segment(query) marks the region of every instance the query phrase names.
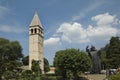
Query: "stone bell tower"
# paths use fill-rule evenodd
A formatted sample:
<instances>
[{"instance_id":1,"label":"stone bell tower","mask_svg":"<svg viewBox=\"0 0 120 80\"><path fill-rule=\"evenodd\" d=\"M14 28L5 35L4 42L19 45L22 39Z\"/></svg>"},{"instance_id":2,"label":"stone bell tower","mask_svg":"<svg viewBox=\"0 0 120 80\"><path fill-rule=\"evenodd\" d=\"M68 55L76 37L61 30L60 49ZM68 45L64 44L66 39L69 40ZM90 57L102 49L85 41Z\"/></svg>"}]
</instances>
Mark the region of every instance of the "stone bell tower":
<instances>
[{"instance_id":1,"label":"stone bell tower","mask_svg":"<svg viewBox=\"0 0 120 80\"><path fill-rule=\"evenodd\" d=\"M29 31L29 68L31 69L32 64L32 60L34 60L38 61L38 65L39 64L43 74L44 72L44 63L43 48L43 28L39 18L37 12L35 12L34 16L31 23L30 22Z\"/></svg>"}]
</instances>

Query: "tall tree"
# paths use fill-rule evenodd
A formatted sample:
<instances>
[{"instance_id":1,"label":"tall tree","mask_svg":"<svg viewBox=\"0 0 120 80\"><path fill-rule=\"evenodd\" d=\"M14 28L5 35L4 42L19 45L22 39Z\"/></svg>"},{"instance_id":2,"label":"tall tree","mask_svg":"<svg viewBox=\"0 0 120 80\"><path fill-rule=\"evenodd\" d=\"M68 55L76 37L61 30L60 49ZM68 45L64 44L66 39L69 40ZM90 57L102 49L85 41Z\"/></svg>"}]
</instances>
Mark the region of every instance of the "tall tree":
<instances>
[{"instance_id":1,"label":"tall tree","mask_svg":"<svg viewBox=\"0 0 120 80\"><path fill-rule=\"evenodd\" d=\"M100 55L101 59L102 67L107 68L118 68L120 65L120 41L119 37L112 37L109 42L109 44L108 44L104 47L99 50L98 54Z\"/></svg>"},{"instance_id":2,"label":"tall tree","mask_svg":"<svg viewBox=\"0 0 120 80\"><path fill-rule=\"evenodd\" d=\"M63 50L56 52L56 54L54 60L54 65L56 68L56 74L59 75L63 76L65 78L69 79L74 78L74 79L78 78L79 74L79 73L83 72L88 71L91 66L91 61L87 54L83 52L82 52L78 49L65 49L67 50Z\"/></svg>"},{"instance_id":3,"label":"tall tree","mask_svg":"<svg viewBox=\"0 0 120 80\"><path fill-rule=\"evenodd\" d=\"M31 69L36 75L40 74L39 75L41 74L40 64L39 66L40 62L39 61L33 60L32 59L32 64Z\"/></svg>"},{"instance_id":4,"label":"tall tree","mask_svg":"<svg viewBox=\"0 0 120 80\"><path fill-rule=\"evenodd\" d=\"M11 70L12 72L12 70L17 68L19 65L18 66L19 62L18 61L23 57L22 50L22 48L18 41L9 41L8 39L0 38L0 79L2 75L6 70Z\"/></svg>"},{"instance_id":5,"label":"tall tree","mask_svg":"<svg viewBox=\"0 0 120 80\"><path fill-rule=\"evenodd\" d=\"M100 56L101 64L101 69L107 69L108 68L106 55L107 54L106 51L108 50L109 44L106 44L105 47L101 48L98 52L99 58Z\"/></svg>"},{"instance_id":6,"label":"tall tree","mask_svg":"<svg viewBox=\"0 0 120 80\"><path fill-rule=\"evenodd\" d=\"M108 60L108 62L107 62L110 68L118 68L119 65L120 67L120 41L119 37L112 37L110 40L109 46L106 52L106 57Z\"/></svg>"},{"instance_id":7,"label":"tall tree","mask_svg":"<svg viewBox=\"0 0 120 80\"><path fill-rule=\"evenodd\" d=\"M44 69L45 73L49 71L50 69L49 63L47 59L45 57L44 59Z\"/></svg>"},{"instance_id":8,"label":"tall tree","mask_svg":"<svg viewBox=\"0 0 120 80\"><path fill-rule=\"evenodd\" d=\"M23 65L29 65L29 56L24 56L26 57L23 57L22 61Z\"/></svg>"},{"instance_id":9,"label":"tall tree","mask_svg":"<svg viewBox=\"0 0 120 80\"><path fill-rule=\"evenodd\" d=\"M45 73L49 71L50 69L49 63L47 59L45 57L44 59L44 69ZM29 65L29 56L27 56L23 58L22 61L23 65Z\"/></svg>"}]
</instances>

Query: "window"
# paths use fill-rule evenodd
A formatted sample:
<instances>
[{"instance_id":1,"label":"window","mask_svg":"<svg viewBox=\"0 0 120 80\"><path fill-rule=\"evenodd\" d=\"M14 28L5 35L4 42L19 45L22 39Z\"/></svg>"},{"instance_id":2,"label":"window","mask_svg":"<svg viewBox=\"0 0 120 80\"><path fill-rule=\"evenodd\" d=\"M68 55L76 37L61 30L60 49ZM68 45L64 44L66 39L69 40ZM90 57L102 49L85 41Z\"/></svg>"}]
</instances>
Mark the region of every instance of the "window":
<instances>
[{"instance_id":1,"label":"window","mask_svg":"<svg viewBox=\"0 0 120 80\"><path fill-rule=\"evenodd\" d=\"M35 35L37 33L37 29L35 27Z\"/></svg>"},{"instance_id":2,"label":"window","mask_svg":"<svg viewBox=\"0 0 120 80\"><path fill-rule=\"evenodd\" d=\"M31 34L33 34L33 29L31 29Z\"/></svg>"}]
</instances>

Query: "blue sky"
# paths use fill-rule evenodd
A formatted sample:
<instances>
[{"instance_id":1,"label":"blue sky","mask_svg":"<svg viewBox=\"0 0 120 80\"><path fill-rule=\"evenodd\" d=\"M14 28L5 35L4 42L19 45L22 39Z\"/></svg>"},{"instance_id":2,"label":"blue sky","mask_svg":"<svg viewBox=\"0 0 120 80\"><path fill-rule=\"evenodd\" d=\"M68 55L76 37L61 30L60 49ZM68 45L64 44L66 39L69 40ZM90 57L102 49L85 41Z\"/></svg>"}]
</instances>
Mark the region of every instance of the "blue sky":
<instances>
[{"instance_id":1,"label":"blue sky","mask_svg":"<svg viewBox=\"0 0 120 80\"><path fill-rule=\"evenodd\" d=\"M63 49L70 48L78 48L81 50L85 50L86 45L92 45L96 46L97 49L99 49L109 42L109 39L113 36L119 36L120 34L120 6L120 0L0 0L0 37L6 38L11 40L15 40L19 41L22 46L24 55L28 55L28 47L29 35L28 33L29 25L33 17L35 11L37 10L38 13L42 24L44 29L44 56L48 59L50 64L54 63L53 62L54 56L56 51Z\"/></svg>"}]
</instances>

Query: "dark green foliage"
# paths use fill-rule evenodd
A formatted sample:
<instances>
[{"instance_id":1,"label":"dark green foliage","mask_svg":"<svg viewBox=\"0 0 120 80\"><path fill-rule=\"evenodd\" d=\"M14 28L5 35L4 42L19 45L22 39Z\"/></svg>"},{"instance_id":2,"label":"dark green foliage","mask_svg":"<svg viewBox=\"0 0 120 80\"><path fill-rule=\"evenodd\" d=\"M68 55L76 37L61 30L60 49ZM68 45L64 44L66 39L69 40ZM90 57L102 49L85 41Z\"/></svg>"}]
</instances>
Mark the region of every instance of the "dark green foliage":
<instances>
[{"instance_id":1,"label":"dark green foliage","mask_svg":"<svg viewBox=\"0 0 120 80\"><path fill-rule=\"evenodd\" d=\"M44 59L44 69L45 73L49 71L50 69L48 60L45 58Z\"/></svg>"},{"instance_id":2,"label":"dark green foliage","mask_svg":"<svg viewBox=\"0 0 120 80\"><path fill-rule=\"evenodd\" d=\"M57 80L56 77L57 76L43 76L42 75L41 80Z\"/></svg>"},{"instance_id":3,"label":"dark green foliage","mask_svg":"<svg viewBox=\"0 0 120 80\"><path fill-rule=\"evenodd\" d=\"M10 42L9 40L4 38L0 38L0 45L2 45L6 44Z\"/></svg>"},{"instance_id":4,"label":"dark green foliage","mask_svg":"<svg viewBox=\"0 0 120 80\"><path fill-rule=\"evenodd\" d=\"M56 76L56 74L52 73L54 74L50 73L52 74L48 73L50 74L45 74L45 76Z\"/></svg>"},{"instance_id":5,"label":"dark green foliage","mask_svg":"<svg viewBox=\"0 0 120 80\"><path fill-rule=\"evenodd\" d=\"M40 65L39 61L32 60L32 64L31 69L35 74L41 74L41 71L40 67L39 63Z\"/></svg>"},{"instance_id":6,"label":"dark green foliage","mask_svg":"<svg viewBox=\"0 0 120 80\"><path fill-rule=\"evenodd\" d=\"M25 79L26 80L30 80L35 79L35 76L34 76L32 71L30 70L26 70L21 73L21 77Z\"/></svg>"},{"instance_id":7,"label":"dark green foliage","mask_svg":"<svg viewBox=\"0 0 120 80\"><path fill-rule=\"evenodd\" d=\"M0 38L0 80L3 74L5 75L5 71L6 73L6 74L10 72L12 73L13 70L16 70L20 65L21 67L21 63L19 62L20 60L23 56L22 52L22 48L18 41L10 41L6 39L2 38Z\"/></svg>"},{"instance_id":8,"label":"dark green foliage","mask_svg":"<svg viewBox=\"0 0 120 80\"><path fill-rule=\"evenodd\" d=\"M110 40L109 44L108 44L103 48L99 51L99 56L100 54L102 66L104 66L106 68L118 68L118 67L120 64L120 41L119 37L112 37Z\"/></svg>"},{"instance_id":9,"label":"dark green foliage","mask_svg":"<svg viewBox=\"0 0 120 80\"><path fill-rule=\"evenodd\" d=\"M44 69L45 73L49 71L50 70L49 65L49 63L47 59L45 57L44 60ZM23 65L29 65L29 56L27 56L23 58L22 61Z\"/></svg>"},{"instance_id":10,"label":"dark green foliage","mask_svg":"<svg viewBox=\"0 0 120 80\"><path fill-rule=\"evenodd\" d=\"M78 77L79 77L80 73L87 71L91 68L91 61L89 57L87 57L89 56L85 54L87 53L82 52L78 49L65 49L67 50L63 50L56 52L56 54L54 60L54 65L56 68L56 75L58 75L63 76L63 77L68 79L68 80L72 78L75 79Z\"/></svg>"},{"instance_id":11,"label":"dark green foliage","mask_svg":"<svg viewBox=\"0 0 120 80\"><path fill-rule=\"evenodd\" d=\"M6 71L3 73L4 79L8 80L15 77L15 72L11 71Z\"/></svg>"},{"instance_id":12,"label":"dark green foliage","mask_svg":"<svg viewBox=\"0 0 120 80\"><path fill-rule=\"evenodd\" d=\"M26 70L22 72L22 75L30 75L34 73L30 70Z\"/></svg>"},{"instance_id":13,"label":"dark green foliage","mask_svg":"<svg viewBox=\"0 0 120 80\"><path fill-rule=\"evenodd\" d=\"M12 56L15 60L20 60L18 59L23 58L22 49L22 48L18 41L13 41L13 43L12 41L10 45L13 45L11 46L14 53L14 57Z\"/></svg>"},{"instance_id":14,"label":"dark green foliage","mask_svg":"<svg viewBox=\"0 0 120 80\"><path fill-rule=\"evenodd\" d=\"M116 75L111 75L108 80L120 80L120 74L114 74Z\"/></svg>"},{"instance_id":15,"label":"dark green foliage","mask_svg":"<svg viewBox=\"0 0 120 80\"><path fill-rule=\"evenodd\" d=\"M106 52L106 58L108 59L108 63L110 64L108 64L110 68L118 68L118 67L120 64L120 41L119 37L112 37L110 41L109 46Z\"/></svg>"},{"instance_id":16,"label":"dark green foliage","mask_svg":"<svg viewBox=\"0 0 120 80\"><path fill-rule=\"evenodd\" d=\"M51 74L53 75L49 74L46 74L41 76L41 80L65 80L61 77L63 76L58 76Z\"/></svg>"},{"instance_id":17,"label":"dark green foliage","mask_svg":"<svg viewBox=\"0 0 120 80\"><path fill-rule=\"evenodd\" d=\"M22 61L23 65L29 65L29 56L25 56L27 57L23 57Z\"/></svg>"},{"instance_id":18,"label":"dark green foliage","mask_svg":"<svg viewBox=\"0 0 120 80\"><path fill-rule=\"evenodd\" d=\"M22 50L21 46L20 46L19 42L15 41L9 42L7 44L8 39L7 41L4 41L6 42L2 41L1 39L0 42L1 40L0 45L0 51L1 57L0 55L1 58L0 59L3 60L18 60L23 57ZM4 42L5 43L4 44L2 43L2 46L1 43L2 42L3 42Z\"/></svg>"},{"instance_id":19,"label":"dark green foliage","mask_svg":"<svg viewBox=\"0 0 120 80\"><path fill-rule=\"evenodd\" d=\"M100 55L101 63L101 69L107 69L108 68L106 55L106 51L108 50L109 44L108 44L103 48L101 48L98 52L99 57Z\"/></svg>"}]
</instances>

